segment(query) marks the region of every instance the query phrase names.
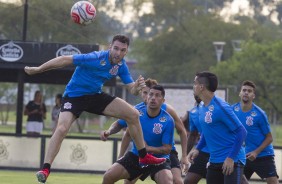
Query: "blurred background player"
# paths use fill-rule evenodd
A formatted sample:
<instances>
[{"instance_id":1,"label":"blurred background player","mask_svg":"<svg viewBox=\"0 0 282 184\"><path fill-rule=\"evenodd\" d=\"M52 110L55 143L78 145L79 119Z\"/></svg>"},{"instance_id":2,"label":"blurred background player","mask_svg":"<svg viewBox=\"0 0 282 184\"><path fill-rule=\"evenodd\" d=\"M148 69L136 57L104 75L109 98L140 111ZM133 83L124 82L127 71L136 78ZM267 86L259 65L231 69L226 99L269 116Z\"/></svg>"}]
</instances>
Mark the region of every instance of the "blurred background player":
<instances>
[{"instance_id":1,"label":"blurred background player","mask_svg":"<svg viewBox=\"0 0 282 184\"><path fill-rule=\"evenodd\" d=\"M259 107L254 103L256 87L255 83L247 80L242 83L241 88L239 95L241 99L240 101L232 106L235 113L238 117L246 129L248 133L245 142L246 156L247 158L246 165L244 169L244 174L247 180L249 180L254 172L263 179L266 179L267 184L279 184L274 158L274 150L272 144L273 139L270 127L266 113ZM242 184L248 183L244 177Z\"/></svg>"},{"instance_id":2,"label":"blurred background player","mask_svg":"<svg viewBox=\"0 0 282 184\"><path fill-rule=\"evenodd\" d=\"M27 115L27 123L26 127L27 135L30 136L36 136L41 134L43 130L44 126L44 119L46 119L46 107L44 103L43 102L43 97L41 91L40 92L39 90L34 93L34 99L28 102L28 103L25 107L24 111L24 115Z\"/></svg>"},{"instance_id":3,"label":"blurred background player","mask_svg":"<svg viewBox=\"0 0 282 184\"><path fill-rule=\"evenodd\" d=\"M182 155L180 161L179 161L178 157L178 153L175 148L174 143L172 149L170 156L171 164L171 169L173 176L173 180L175 184L182 184L183 180L181 174L181 169L186 170L188 169L188 163L186 147L187 147L187 135L184 126L173 107L169 104L163 103L161 107L161 108L169 113L173 118L175 123L175 127L180 137L181 146L182 150ZM122 129L127 127L127 125L125 121L120 119L111 124L108 130L102 132L101 135L101 139L105 141L108 137L109 136L118 132ZM148 78L145 82L146 86L141 91L141 97L143 101L135 106L136 107L146 106L146 101L149 91L151 87L158 84L156 80ZM119 156L118 158L122 157L126 152L126 151L130 150L131 139L125 135L124 135L122 139L122 142L120 151ZM126 182L124 183L128 183L130 182Z\"/></svg>"},{"instance_id":4,"label":"blurred background player","mask_svg":"<svg viewBox=\"0 0 282 184\"><path fill-rule=\"evenodd\" d=\"M172 184L173 180L172 174L170 170L170 163L169 156L172 146L174 138L174 121L172 117L165 111L161 107L164 101L165 93L164 89L161 85L156 85L151 88L146 102L147 102L146 106L140 106L135 108L139 111L140 117L140 121L144 136L146 144L146 148L148 152L153 153L154 156L161 158L165 158L166 162L162 164L153 166L141 167L138 161L138 152L134 143L132 151L127 152L125 156L116 161L106 172L103 178L103 184L112 184L121 179L127 179L133 183L140 177L144 180L150 174L152 179L157 183L161 183Z\"/></svg>"},{"instance_id":5,"label":"blurred background player","mask_svg":"<svg viewBox=\"0 0 282 184\"><path fill-rule=\"evenodd\" d=\"M200 150L199 151L199 155L194 159L185 176L184 180L184 184L197 184L201 179L202 178L206 178L207 171L206 167L210 156L209 151L207 146L205 146ZM199 135L202 131L201 130L201 126L199 122L199 105L201 101L202 100L198 97L194 95L195 101L195 107L192 108L188 113L190 128L190 133L188 137L187 152L188 154L197 143L199 139Z\"/></svg>"},{"instance_id":6,"label":"blurred background player","mask_svg":"<svg viewBox=\"0 0 282 184\"><path fill-rule=\"evenodd\" d=\"M199 121L202 131L201 137L195 149L189 153L188 158L192 164L194 160L198 155L200 150L207 145L210 152L209 164L207 168L207 174L206 178L207 184L236 184L240 183L243 175L243 168L246 162L245 151L242 144L246 136L246 131L244 127L233 111L231 106L213 93L217 90L218 80L216 75L208 71L204 71L196 74L193 87L194 95L198 96L202 101L199 106Z\"/></svg>"},{"instance_id":7,"label":"blurred background player","mask_svg":"<svg viewBox=\"0 0 282 184\"><path fill-rule=\"evenodd\" d=\"M59 115L61 106L62 98L62 94L57 94L55 98L55 105L52 109L51 114L51 118L52 122L51 124L52 134L53 134L57 126L58 122Z\"/></svg>"},{"instance_id":8,"label":"blurred background player","mask_svg":"<svg viewBox=\"0 0 282 184\"><path fill-rule=\"evenodd\" d=\"M117 76L119 76L130 92L135 95L138 95L140 90L145 86L144 78L141 75L134 83L123 56L127 55L130 39L124 35L114 35L108 51L96 51L86 54L79 54L64 56L60 56L50 60L38 67L30 67L26 66L24 69L27 74L31 75L44 72L53 69L60 68L72 65L76 66L75 70L69 82L66 87L63 97L61 111L59 115L58 125L50 140L47 152L46 153L42 169L36 173L37 178L39 182L45 183L48 176L49 177L51 165L60 149L63 140L67 134L72 124L80 115L84 111L91 113L118 118L126 120L130 134L137 147L140 158L140 163L145 164L158 164L162 163L166 160L162 158L157 158L147 153L142 131L139 120L139 115L138 111L125 101L117 97L108 94L102 91L102 87L106 81Z\"/></svg>"}]
</instances>

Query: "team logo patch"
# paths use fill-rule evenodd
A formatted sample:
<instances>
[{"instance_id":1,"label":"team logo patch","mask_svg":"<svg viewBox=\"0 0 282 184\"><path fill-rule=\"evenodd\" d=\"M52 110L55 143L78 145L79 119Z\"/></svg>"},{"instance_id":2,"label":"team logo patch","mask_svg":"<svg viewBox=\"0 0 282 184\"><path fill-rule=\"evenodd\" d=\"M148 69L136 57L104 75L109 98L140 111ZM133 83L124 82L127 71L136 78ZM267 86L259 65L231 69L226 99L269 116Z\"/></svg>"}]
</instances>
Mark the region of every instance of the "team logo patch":
<instances>
[{"instance_id":1,"label":"team logo patch","mask_svg":"<svg viewBox=\"0 0 282 184\"><path fill-rule=\"evenodd\" d=\"M213 111L214 110L214 106L212 105L211 105L208 107L209 111Z\"/></svg>"},{"instance_id":2,"label":"team logo patch","mask_svg":"<svg viewBox=\"0 0 282 184\"><path fill-rule=\"evenodd\" d=\"M103 66L107 65L106 64L106 62L107 61L104 60L100 61L100 65Z\"/></svg>"},{"instance_id":3,"label":"team logo patch","mask_svg":"<svg viewBox=\"0 0 282 184\"><path fill-rule=\"evenodd\" d=\"M194 109L191 110L191 113L195 113L196 111L195 107Z\"/></svg>"},{"instance_id":4,"label":"team logo patch","mask_svg":"<svg viewBox=\"0 0 282 184\"><path fill-rule=\"evenodd\" d=\"M208 123L212 123L212 113L209 111L207 111L205 117L205 122Z\"/></svg>"},{"instance_id":5,"label":"team logo patch","mask_svg":"<svg viewBox=\"0 0 282 184\"><path fill-rule=\"evenodd\" d=\"M246 118L246 125L251 126L253 125L253 117L249 116L247 117Z\"/></svg>"},{"instance_id":6,"label":"team logo patch","mask_svg":"<svg viewBox=\"0 0 282 184\"><path fill-rule=\"evenodd\" d=\"M70 102L66 102L64 105L64 109L71 109L72 108L72 104Z\"/></svg>"},{"instance_id":7,"label":"team logo patch","mask_svg":"<svg viewBox=\"0 0 282 184\"><path fill-rule=\"evenodd\" d=\"M87 146L81 146L81 144L77 144L76 146L72 145L71 148L73 150L71 155L70 158L71 162L75 163L75 164L79 165L83 163L86 163L87 159L87 156L85 151L87 150Z\"/></svg>"},{"instance_id":8,"label":"team logo patch","mask_svg":"<svg viewBox=\"0 0 282 184\"><path fill-rule=\"evenodd\" d=\"M233 110L238 112L240 108L238 107L240 106L236 106L233 108L235 109Z\"/></svg>"},{"instance_id":9,"label":"team logo patch","mask_svg":"<svg viewBox=\"0 0 282 184\"><path fill-rule=\"evenodd\" d=\"M116 65L114 66L113 66L109 72L111 75L117 75L119 67L120 66Z\"/></svg>"},{"instance_id":10,"label":"team logo patch","mask_svg":"<svg viewBox=\"0 0 282 184\"><path fill-rule=\"evenodd\" d=\"M166 117L162 117L158 120L161 122L166 122L167 121Z\"/></svg>"},{"instance_id":11,"label":"team logo patch","mask_svg":"<svg viewBox=\"0 0 282 184\"><path fill-rule=\"evenodd\" d=\"M118 64L120 67L122 65L122 61L121 60Z\"/></svg>"},{"instance_id":12,"label":"team logo patch","mask_svg":"<svg viewBox=\"0 0 282 184\"><path fill-rule=\"evenodd\" d=\"M9 153L7 149L7 147L9 144L8 143L4 144L4 143L1 139L0 142L0 161L5 160L3 159L8 159Z\"/></svg>"},{"instance_id":13,"label":"team logo patch","mask_svg":"<svg viewBox=\"0 0 282 184\"><path fill-rule=\"evenodd\" d=\"M257 117L257 113L254 111L252 111L251 114L251 116L255 117L256 115Z\"/></svg>"},{"instance_id":14,"label":"team logo patch","mask_svg":"<svg viewBox=\"0 0 282 184\"><path fill-rule=\"evenodd\" d=\"M161 134L162 133L162 129L163 125L159 123L155 123L154 125L153 132L156 134Z\"/></svg>"}]
</instances>

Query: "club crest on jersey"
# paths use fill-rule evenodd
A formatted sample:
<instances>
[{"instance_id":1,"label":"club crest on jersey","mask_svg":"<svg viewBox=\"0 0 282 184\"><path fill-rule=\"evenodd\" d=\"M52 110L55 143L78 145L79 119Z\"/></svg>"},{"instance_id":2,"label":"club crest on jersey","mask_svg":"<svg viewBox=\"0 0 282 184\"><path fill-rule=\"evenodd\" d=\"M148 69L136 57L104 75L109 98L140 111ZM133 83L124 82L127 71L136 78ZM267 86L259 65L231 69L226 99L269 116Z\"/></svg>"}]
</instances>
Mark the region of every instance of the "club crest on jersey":
<instances>
[{"instance_id":1,"label":"club crest on jersey","mask_svg":"<svg viewBox=\"0 0 282 184\"><path fill-rule=\"evenodd\" d=\"M205 117L205 122L208 123L212 123L212 113L209 111L207 111Z\"/></svg>"},{"instance_id":2,"label":"club crest on jersey","mask_svg":"<svg viewBox=\"0 0 282 184\"><path fill-rule=\"evenodd\" d=\"M256 115L257 117L257 113L254 111L252 111L251 114L251 116L255 117Z\"/></svg>"},{"instance_id":3,"label":"club crest on jersey","mask_svg":"<svg viewBox=\"0 0 282 184\"><path fill-rule=\"evenodd\" d=\"M246 118L246 125L251 126L253 125L253 117L249 116L247 117Z\"/></svg>"},{"instance_id":4,"label":"club crest on jersey","mask_svg":"<svg viewBox=\"0 0 282 184\"><path fill-rule=\"evenodd\" d=\"M162 129L163 125L159 123L155 123L154 125L153 132L156 134L161 134L162 133Z\"/></svg>"},{"instance_id":5,"label":"club crest on jersey","mask_svg":"<svg viewBox=\"0 0 282 184\"><path fill-rule=\"evenodd\" d=\"M66 102L64 105L64 109L71 109L72 108L72 104L70 102Z\"/></svg>"},{"instance_id":6,"label":"club crest on jersey","mask_svg":"<svg viewBox=\"0 0 282 184\"><path fill-rule=\"evenodd\" d=\"M120 66L116 65L114 66L113 66L109 72L111 75L117 75L119 67Z\"/></svg>"},{"instance_id":7,"label":"club crest on jersey","mask_svg":"<svg viewBox=\"0 0 282 184\"><path fill-rule=\"evenodd\" d=\"M106 64L106 62L107 61L104 60L100 61L100 65L103 66L107 65Z\"/></svg>"},{"instance_id":8,"label":"club crest on jersey","mask_svg":"<svg viewBox=\"0 0 282 184\"><path fill-rule=\"evenodd\" d=\"M236 106L233 108L235 109L233 110L238 112L240 108L238 107L240 106Z\"/></svg>"},{"instance_id":9,"label":"club crest on jersey","mask_svg":"<svg viewBox=\"0 0 282 184\"><path fill-rule=\"evenodd\" d=\"M214 106L212 105L211 105L208 107L209 111L213 111L214 110Z\"/></svg>"},{"instance_id":10,"label":"club crest on jersey","mask_svg":"<svg viewBox=\"0 0 282 184\"><path fill-rule=\"evenodd\" d=\"M158 120L161 122L166 122L167 121L166 117L162 117Z\"/></svg>"}]
</instances>

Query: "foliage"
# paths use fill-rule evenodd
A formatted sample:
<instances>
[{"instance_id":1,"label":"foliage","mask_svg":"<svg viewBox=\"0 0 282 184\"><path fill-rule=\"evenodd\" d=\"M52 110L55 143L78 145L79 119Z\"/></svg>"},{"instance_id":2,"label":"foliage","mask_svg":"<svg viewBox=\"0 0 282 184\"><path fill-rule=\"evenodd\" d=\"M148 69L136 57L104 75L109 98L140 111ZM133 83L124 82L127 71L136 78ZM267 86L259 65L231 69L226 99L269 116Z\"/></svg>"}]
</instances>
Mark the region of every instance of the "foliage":
<instances>
[{"instance_id":1,"label":"foliage","mask_svg":"<svg viewBox=\"0 0 282 184\"><path fill-rule=\"evenodd\" d=\"M166 4L162 3L162 8L158 7L156 11L160 11L165 9L169 9L169 11L163 11L163 17L157 13L152 13L151 17L147 14L146 18L151 19L145 22L149 22L153 23L152 25L142 25L147 27L149 26L152 31L147 34L148 40L142 38L135 40L131 54L138 60L138 66L145 71L145 76L149 76L157 79L161 82L178 83L191 83L194 75L196 71L206 70L217 63L213 43L215 41L222 41L226 42L222 58L225 60L231 57L234 52L231 42L233 40L247 40L251 39L260 42L267 40L274 40L282 36L281 34L277 34L277 29L271 30L265 27L260 26L255 22L249 19L244 19L242 24L236 24L223 22L220 18L215 15L197 14L193 14L191 10L185 12L184 8L190 5L174 6L170 4ZM181 13L180 20L173 19L174 15L179 13ZM157 5L160 6L161 2Z\"/></svg>"},{"instance_id":2,"label":"foliage","mask_svg":"<svg viewBox=\"0 0 282 184\"><path fill-rule=\"evenodd\" d=\"M87 26L81 26L72 22L70 16L70 11L71 7L75 1L63 0L50 0L46 1L28 0L27 31L27 41L53 42L58 43L81 43L88 44L99 43L104 44L109 41L104 39L107 38L113 34L121 31L123 26L119 21L112 18L104 12L99 11L100 6L105 6L105 3L96 0L94 4L97 10L97 14L95 24L94 23ZM0 16L6 18L1 20L0 27L1 37L5 39L18 40L22 40L23 34L23 23L24 5L20 4L12 4L0 3Z\"/></svg>"},{"instance_id":3,"label":"foliage","mask_svg":"<svg viewBox=\"0 0 282 184\"><path fill-rule=\"evenodd\" d=\"M235 54L232 58L213 67L210 69L215 72L219 77L221 85L227 86L234 83L237 89L234 94L230 93L231 97L230 100L233 102L238 100L238 92L239 92L241 83L245 80L251 80L255 82L257 86L256 95L256 103L269 113L267 114L272 115L271 119L275 124L275 121L281 117L278 116L282 114L282 100L280 97L279 91L282 91L282 82L281 78L282 68L282 63L281 59L282 55L281 51L282 47L282 42L280 41L266 43L260 44L250 41L244 45L242 51Z\"/></svg>"}]
</instances>

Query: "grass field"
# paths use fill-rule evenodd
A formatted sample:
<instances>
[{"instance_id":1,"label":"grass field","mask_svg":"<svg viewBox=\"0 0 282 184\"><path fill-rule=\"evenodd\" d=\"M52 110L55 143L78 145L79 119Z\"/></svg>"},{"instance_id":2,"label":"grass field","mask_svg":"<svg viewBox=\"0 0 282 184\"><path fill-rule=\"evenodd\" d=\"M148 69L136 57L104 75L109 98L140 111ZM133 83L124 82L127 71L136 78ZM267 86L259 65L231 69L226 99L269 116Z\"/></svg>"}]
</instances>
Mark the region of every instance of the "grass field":
<instances>
[{"instance_id":1,"label":"grass field","mask_svg":"<svg viewBox=\"0 0 282 184\"><path fill-rule=\"evenodd\" d=\"M95 174L89 174L69 173L65 173L53 172L49 177L47 182L45 183L48 184L101 184L103 175ZM34 184L38 183L37 180L35 176L35 172L27 171L10 171L2 170L0 173L0 183L3 184ZM136 184L152 184L156 183L149 178L148 178L144 181L139 181L138 180ZM250 181L249 184L260 184L265 182L257 181ZM206 183L205 179L203 179L197 184L204 184ZM123 180L119 180L121 181L116 182L116 184L123 184Z\"/></svg>"},{"instance_id":2,"label":"grass field","mask_svg":"<svg viewBox=\"0 0 282 184\"><path fill-rule=\"evenodd\" d=\"M47 184L101 184L102 182L102 175L92 174L87 174L67 173L57 173L57 172L51 174L46 183ZM2 184L33 184L38 183L35 176L35 172L14 171L1 171L0 174L1 181L0 182ZM137 182L137 184L148 184L155 183L149 178L147 178L144 182L140 181ZM202 181L198 184L204 184L206 180L200 180ZM116 183L119 184L123 184L123 180Z\"/></svg>"}]
</instances>

